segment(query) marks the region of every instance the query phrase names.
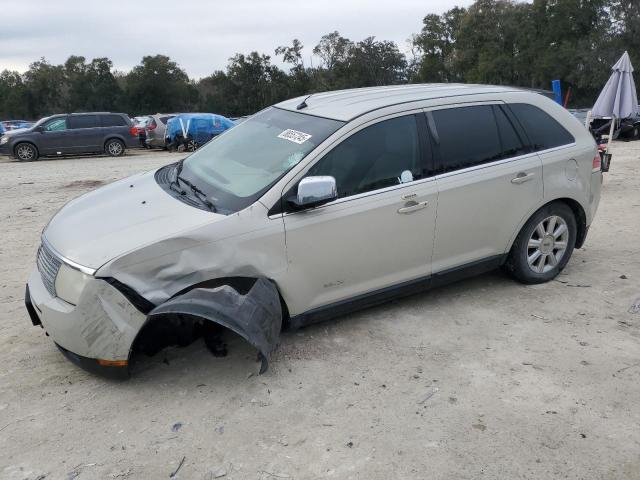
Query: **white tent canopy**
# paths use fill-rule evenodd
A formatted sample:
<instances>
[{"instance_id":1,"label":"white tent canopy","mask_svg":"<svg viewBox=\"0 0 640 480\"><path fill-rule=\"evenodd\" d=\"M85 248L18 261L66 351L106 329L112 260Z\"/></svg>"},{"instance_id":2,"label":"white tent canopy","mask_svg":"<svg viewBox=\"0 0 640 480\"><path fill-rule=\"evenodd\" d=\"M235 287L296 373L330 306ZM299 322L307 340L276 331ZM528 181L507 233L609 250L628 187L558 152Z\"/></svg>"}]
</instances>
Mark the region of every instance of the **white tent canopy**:
<instances>
[{"instance_id":1,"label":"white tent canopy","mask_svg":"<svg viewBox=\"0 0 640 480\"><path fill-rule=\"evenodd\" d=\"M636 89L632 74L633 68L628 53L625 51L621 57L612 68L612 74L601 92L592 109L592 117L597 118L606 117L620 119L628 118L638 114L638 102Z\"/></svg>"}]
</instances>

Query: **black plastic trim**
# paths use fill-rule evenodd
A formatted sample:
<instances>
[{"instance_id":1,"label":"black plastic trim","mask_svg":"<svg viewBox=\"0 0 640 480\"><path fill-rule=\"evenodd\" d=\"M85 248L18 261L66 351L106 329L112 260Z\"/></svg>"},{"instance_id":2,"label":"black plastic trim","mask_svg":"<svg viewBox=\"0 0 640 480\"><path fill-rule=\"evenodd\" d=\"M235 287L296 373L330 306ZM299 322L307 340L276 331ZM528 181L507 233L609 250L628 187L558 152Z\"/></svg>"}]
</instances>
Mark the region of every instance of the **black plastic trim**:
<instances>
[{"instance_id":1,"label":"black plastic trim","mask_svg":"<svg viewBox=\"0 0 640 480\"><path fill-rule=\"evenodd\" d=\"M112 366L104 366L99 364L97 359L80 356L66 349L55 343L58 348L67 359L77 366L91 373L107 378L118 380L125 380L129 378L129 370L128 365L120 367Z\"/></svg>"},{"instance_id":2,"label":"black plastic trim","mask_svg":"<svg viewBox=\"0 0 640 480\"><path fill-rule=\"evenodd\" d=\"M139 294L132 288L111 277L96 277L107 282L126 297L129 302L138 310L142 313L148 314L156 305L151 302Z\"/></svg>"},{"instance_id":3,"label":"black plastic trim","mask_svg":"<svg viewBox=\"0 0 640 480\"><path fill-rule=\"evenodd\" d=\"M33 326L42 326L41 321L37 313L31 300L29 287L27 283L24 299L26 308L32 322Z\"/></svg>"}]
</instances>

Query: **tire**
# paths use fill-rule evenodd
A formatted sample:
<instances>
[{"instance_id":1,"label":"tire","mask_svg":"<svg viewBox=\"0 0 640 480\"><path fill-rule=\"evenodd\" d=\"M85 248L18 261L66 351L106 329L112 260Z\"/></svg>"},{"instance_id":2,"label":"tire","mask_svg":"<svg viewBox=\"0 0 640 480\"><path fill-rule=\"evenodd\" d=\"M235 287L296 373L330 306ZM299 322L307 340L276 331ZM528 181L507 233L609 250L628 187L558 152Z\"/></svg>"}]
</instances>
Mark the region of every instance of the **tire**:
<instances>
[{"instance_id":1,"label":"tire","mask_svg":"<svg viewBox=\"0 0 640 480\"><path fill-rule=\"evenodd\" d=\"M119 157L123 155L125 150L125 145L121 140L117 139L109 139L105 144L105 153L112 157Z\"/></svg>"},{"instance_id":2,"label":"tire","mask_svg":"<svg viewBox=\"0 0 640 480\"><path fill-rule=\"evenodd\" d=\"M38 159L39 155L37 148L33 144L25 142L17 144L14 149L14 154L15 158L19 161L34 161Z\"/></svg>"},{"instance_id":3,"label":"tire","mask_svg":"<svg viewBox=\"0 0 640 480\"><path fill-rule=\"evenodd\" d=\"M555 202L541 208L528 220L519 233L510 251L505 267L519 282L526 284L537 284L547 282L555 278L564 268L568 262L574 249L577 235L577 225L574 213L569 206L561 202Z\"/></svg>"}]
</instances>

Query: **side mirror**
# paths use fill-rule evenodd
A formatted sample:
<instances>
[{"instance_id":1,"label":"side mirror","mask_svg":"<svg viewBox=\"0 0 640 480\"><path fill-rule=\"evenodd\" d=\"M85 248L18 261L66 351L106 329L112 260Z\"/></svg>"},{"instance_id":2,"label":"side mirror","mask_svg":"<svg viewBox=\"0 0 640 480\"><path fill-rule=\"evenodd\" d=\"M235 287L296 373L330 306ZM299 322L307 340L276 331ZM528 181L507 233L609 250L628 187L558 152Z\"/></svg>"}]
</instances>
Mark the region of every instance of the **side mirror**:
<instances>
[{"instance_id":1,"label":"side mirror","mask_svg":"<svg viewBox=\"0 0 640 480\"><path fill-rule=\"evenodd\" d=\"M315 207L329 202L337 198L337 190L335 177L330 176L316 176L303 178L298 185L297 195L288 201L299 209Z\"/></svg>"},{"instance_id":2,"label":"side mirror","mask_svg":"<svg viewBox=\"0 0 640 480\"><path fill-rule=\"evenodd\" d=\"M35 127L34 130L34 131L39 133L43 133L44 129L44 127L40 125L40 126Z\"/></svg>"}]
</instances>

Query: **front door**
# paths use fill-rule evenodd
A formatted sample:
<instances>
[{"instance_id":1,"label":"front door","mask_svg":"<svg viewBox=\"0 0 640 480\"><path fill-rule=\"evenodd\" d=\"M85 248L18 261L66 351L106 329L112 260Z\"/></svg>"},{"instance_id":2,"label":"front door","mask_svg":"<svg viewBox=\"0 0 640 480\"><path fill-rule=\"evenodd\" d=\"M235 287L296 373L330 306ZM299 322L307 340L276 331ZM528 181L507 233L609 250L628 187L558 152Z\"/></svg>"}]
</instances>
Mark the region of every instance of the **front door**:
<instances>
[{"instance_id":1,"label":"front door","mask_svg":"<svg viewBox=\"0 0 640 480\"><path fill-rule=\"evenodd\" d=\"M72 143L71 130L69 130L68 117L57 117L50 120L45 123L39 139L38 145L40 153L44 155L55 155L72 153Z\"/></svg>"},{"instance_id":2,"label":"front door","mask_svg":"<svg viewBox=\"0 0 640 480\"><path fill-rule=\"evenodd\" d=\"M422 114L405 114L367 124L337 145L311 167L303 177L328 175L336 179L338 199L320 207L298 212L285 213L284 218L289 271L282 290L296 293L293 298L286 298L292 316L429 275L438 193L435 181L430 176L429 157L424 118Z\"/></svg>"},{"instance_id":3,"label":"front door","mask_svg":"<svg viewBox=\"0 0 640 480\"><path fill-rule=\"evenodd\" d=\"M484 263L489 269L501 261L517 228L541 202L543 195L542 166L540 158L528 148L521 129L508 110L499 105L486 104L444 108L426 112L436 155L437 182L440 190L435 241L432 266L434 274L465 266L481 268Z\"/></svg>"}]
</instances>

